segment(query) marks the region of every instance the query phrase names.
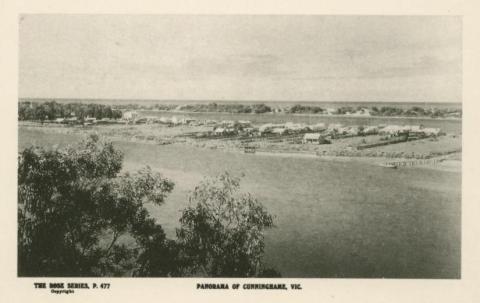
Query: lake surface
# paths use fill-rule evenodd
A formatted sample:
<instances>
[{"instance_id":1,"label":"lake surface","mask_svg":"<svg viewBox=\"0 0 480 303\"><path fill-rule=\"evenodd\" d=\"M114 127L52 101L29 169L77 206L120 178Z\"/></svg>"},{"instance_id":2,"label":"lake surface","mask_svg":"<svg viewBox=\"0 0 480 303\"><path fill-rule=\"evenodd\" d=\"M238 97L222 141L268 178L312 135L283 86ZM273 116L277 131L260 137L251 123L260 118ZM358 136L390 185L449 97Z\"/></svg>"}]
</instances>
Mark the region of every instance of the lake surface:
<instances>
[{"instance_id":1,"label":"lake surface","mask_svg":"<svg viewBox=\"0 0 480 303\"><path fill-rule=\"evenodd\" d=\"M413 168L393 170L358 162L335 162L316 159L289 158L244 154L202 149L181 145L151 145L129 142L114 142L125 153L124 170L135 170L147 164L175 181L176 187L163 206L150 208L152 214L164 228L170 237L174 237L181 211L187 204L188 194L203 177L215 175L227 170L237 174L244 173L242 189L255 195L275 217L276 227L266 233L266 263L278 269L284 277L360 277L421 278L459 278L461 259L461 173L422 168ZM19 128L19 150L34 144L48 146L55 144L63 145L78 141L82 136L46 133L42 129L34 130Z\"/></svg>"}]
</instances>

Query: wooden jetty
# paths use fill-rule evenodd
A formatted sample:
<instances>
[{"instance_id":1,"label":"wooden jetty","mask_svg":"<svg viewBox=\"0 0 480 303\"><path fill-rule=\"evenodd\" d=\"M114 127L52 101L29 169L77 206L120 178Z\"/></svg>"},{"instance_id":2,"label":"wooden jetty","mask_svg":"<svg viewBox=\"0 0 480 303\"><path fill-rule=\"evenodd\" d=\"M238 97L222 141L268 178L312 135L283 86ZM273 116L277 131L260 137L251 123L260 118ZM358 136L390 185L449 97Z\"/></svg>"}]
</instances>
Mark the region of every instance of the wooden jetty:
<instances>
[{"instance_id":1,"label":"wooden jetty","mask_svg":"<svg viewBox=\"0 0 480 303\"><path fill-rule=\"evenodd\" d=\"M445 160L445 158L440 158L436 159L421 159L406 161L390 161L382 164L379 166L392 168L403 167L413 166L424 165L435 165Z\"/></svg>"}]
</instances>

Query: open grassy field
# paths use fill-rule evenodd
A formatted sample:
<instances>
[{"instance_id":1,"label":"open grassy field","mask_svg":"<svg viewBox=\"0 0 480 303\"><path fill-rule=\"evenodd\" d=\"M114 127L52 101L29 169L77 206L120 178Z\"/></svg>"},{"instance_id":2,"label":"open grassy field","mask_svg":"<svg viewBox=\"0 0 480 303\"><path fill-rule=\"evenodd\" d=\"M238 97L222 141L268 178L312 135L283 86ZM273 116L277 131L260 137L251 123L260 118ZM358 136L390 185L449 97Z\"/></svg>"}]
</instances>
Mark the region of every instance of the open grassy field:
<instances>
[{"instance_id":1,"label":"open grassy field","mask_svg":"<svg viewBox=\"0 0 480 303\"><path fill-rule=\"evenodd\" d=\"M271 157L202 149L187 145L156 145L117 141L115 145L125 153L124 170L133 170L147 164L174 180L177 186L162 207L150 207L153 214L165 229L170 237L174 237L181 209L186 206L189 191L206 175L214 175L226 170L245 175L241 189L253 193L276 218L276 227L266 233L266 262L279 270L284 277L339 277L460 278L461 216L461 173L418 168L392 170L360 162L336 162L305 158ZM35 144L49 146L56 144L63 145L77 141L81 136L77 134L58 134L45 132L41 129L25 129L19 128L19 149Z\"/></svg>"}]
</instances>

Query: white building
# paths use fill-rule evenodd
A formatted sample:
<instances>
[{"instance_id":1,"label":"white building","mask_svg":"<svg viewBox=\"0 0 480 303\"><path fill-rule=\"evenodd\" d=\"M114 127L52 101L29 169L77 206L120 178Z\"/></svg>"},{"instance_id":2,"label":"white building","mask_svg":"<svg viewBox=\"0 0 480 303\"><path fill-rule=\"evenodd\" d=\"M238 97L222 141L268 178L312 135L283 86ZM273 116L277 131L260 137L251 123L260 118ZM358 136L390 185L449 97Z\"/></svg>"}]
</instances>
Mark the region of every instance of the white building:
<instances>
[{"instance_id":1,"label":"white building","mask_svg":"<svg viewBox=\"0 0 480 303\"><path fill-rule=\"evenodd\" d=\"M403 126L395 125L388 125L383 128L379 130L380 135L381 134L395 136L405 132L405 128Z\"/></svg>"},{"instance_id":2,"label":"white building","mask_svg":"<svg viewBox=\"0 0 480 303\"><path fill-rule=\"evenodd\" d=\"M268 124L264 124L259 127L259 131L260 133L264 133L268 132L272 129L274 128L274 124L270 123L266 123Z\"/></svg>"},{"instance_id":3,"label":"white building","mask_svg":"<svg viewBox=\"0 0 480 303\"><path fill-rule=\"evenodd\" d=\"M136 111L127 111L122 114L122 119L129 121L132 121L136 119L139 115Z\"/></svg>"},{"instance_id":4,"label":"white building","mask_svg":"<svg viewBox=\"0 0 480 303\"><path fill-rule=\"evenodd\" d=\"M422 130L425 135L428 136L435 136L435 137L439 135L440 135L441 131L440 128L423 128Z\"/></svg>"},{"instance_id":5,"label":"white building","mask_svg":"<svg viewBox=\"0 0 480 303\"><path fill-rule=\"evenodd\" d=\"M331 142L327 140L319 133L306 133L303 138L302 141L303 144L311 143L312 144L320 144L329 143Z\"/></svg>"},{"instance_id":6,"label":"white building","mask_svg":"<svg viewBox=\"0 0 480 303\"><path fill-rule=\"evenodd\" d=\"M308 126L310 127L308 128L312 130L313 131L322 131L327 129L326 125L324 124L326 123L318 123L316 124Z\"/></svg>"},{"instance_id":7,"label":"white building","mask_svg":"<svg viewBox=\"0 0 480 303\"><path fill-rule=\"evenodd\" d=\"M287 131L287 129L283 128L275 127L277 128L273 128L271 132L275 134L282 135L286 133Z\"/></svg>"},{"instance_id":8,"label":"white building","mask_svg":"<svg viewBox=\"0 0 480 303\"><path fill-rule=\"evenodd\" d=\"M363 129L362 133L366 135L372 135L377 134L379 130L378 126L367 126Z\"/></svg>"}]
</instances>

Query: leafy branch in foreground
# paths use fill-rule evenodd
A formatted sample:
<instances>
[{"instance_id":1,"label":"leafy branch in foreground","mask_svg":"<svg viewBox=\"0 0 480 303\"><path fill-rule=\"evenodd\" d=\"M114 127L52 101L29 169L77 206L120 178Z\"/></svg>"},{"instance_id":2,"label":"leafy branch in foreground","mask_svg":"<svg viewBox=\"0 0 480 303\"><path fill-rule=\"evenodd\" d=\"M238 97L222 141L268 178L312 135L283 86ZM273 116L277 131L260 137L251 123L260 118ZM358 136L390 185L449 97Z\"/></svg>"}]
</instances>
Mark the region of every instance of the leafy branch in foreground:
<instances>
[{"instance_id":1,"label":"leafy branch in foreground","mask_svg":"<svg viewBox=\"0 0 480 303\"><path fill-rule=\"evenodd\" d=\"M273 218L252 195L239 193L240 180L226 173L214 179L208 179L195 188L190 198L190 205L183 211L176 240L168 239L162 227L151 217L147 208L148 204L162 205L175 184L147 167L133 173L121 173L123 155L110 143L93 134L86 140L74 146L60 149L27 148L19 154L18 163L18 276L230 276L247 277L258 276L280 276L275 270L266 268L262 262L264 251L264 230L273 227Z\"/></svg>"},{"instance_id":2,"label":"leafy branch in foreground","mask_svg":"<svg viewBox=\"0 0 480 303\"><path fill-rule=\"evenodd\" d=\"M123 156L111 143L100 140L97 136L93 135L87 140L74 147L52 150L29 148L20 153L18 172L18 197L19 201L18 216L18 276L105 276L124 275L129 272L141 269L145 265L142 261L152 246L159 248L168 247L168 242L162 229L150 216L145 207L146 203L163 204L167 194L173 190L173 183L147 167L133 174L120 175Z\"/></svg>"},{"instance_id":3,"label":"leafy branch in foreground","mask_svg":"<svg viewBox=\"0 0 480 303\"><path fill-rule=\"evenodd\" d=\"M279 273L271 269L266 269L262 262L264 251L264 230L273 227L273 218L266 210L252 195L239 193L240 179L225 173L216 178L206 180L196 187L190 198L190 204L183 212L180 221L182 226L177 231L178 240L183 252L191 274L204 276L245 277L261 276L266 275L279 277Z\"/></svg>"}]
</instances>

